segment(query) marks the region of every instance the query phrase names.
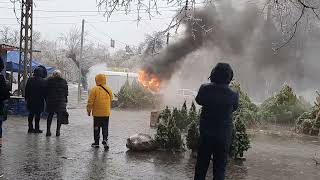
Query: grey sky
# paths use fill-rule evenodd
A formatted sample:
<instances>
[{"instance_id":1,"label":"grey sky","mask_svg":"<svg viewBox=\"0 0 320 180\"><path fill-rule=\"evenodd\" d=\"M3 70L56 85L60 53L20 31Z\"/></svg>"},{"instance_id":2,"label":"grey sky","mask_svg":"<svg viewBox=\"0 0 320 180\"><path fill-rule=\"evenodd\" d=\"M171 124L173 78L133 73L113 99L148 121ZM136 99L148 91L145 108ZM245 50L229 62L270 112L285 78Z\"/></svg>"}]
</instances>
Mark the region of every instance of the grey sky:
<instances>
[{"instance_id":1,"label":"grey sky","mask_svg":"<svg viewBox=\"0 0 320 180\"><path fill-rule=\"evenodd\" d=\"M176 7L168 9L160 8L161 15L155 16L152 20L148 20L148 16L145 12L141 17L145 20L140 21L138 25L136 21L133 21L137 18L137 14L135 10L128 15L123 15L124 12L117 12L106 22L107 17L103 17L103 12L99 13L96 4L96 0L34 0L36 6L34 8L34 30L41 32L42 38L53 40L60 36L61 33L66 32L71 28L75 26L80 28L83 17L88 23L86 25L86 29L89 33L88 38L93 41L109 45L111 37L116 40L116 48L123 48L125 44L132 45L137 44L144 40L145 34L165 29L170 21L175 12L173 11ZM20 26L15 18L13 10L13 6L10 2L10 0L0 0L0 26L9 26L18 29ZM79 11L77 12L65 12L67 11ZM17 12L18 16L20 16L20 11Z\"/></svg>"}]
</instances>

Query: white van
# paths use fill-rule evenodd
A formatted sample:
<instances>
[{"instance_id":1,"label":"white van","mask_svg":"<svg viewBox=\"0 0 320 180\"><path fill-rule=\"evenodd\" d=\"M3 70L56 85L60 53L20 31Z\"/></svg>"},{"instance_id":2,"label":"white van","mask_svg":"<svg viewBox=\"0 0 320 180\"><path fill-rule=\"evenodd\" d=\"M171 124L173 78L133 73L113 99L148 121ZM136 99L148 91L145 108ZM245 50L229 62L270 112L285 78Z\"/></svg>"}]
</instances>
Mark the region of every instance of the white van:
<instances>
[{"instance_id":1,"label":"white van","mask_svg":"<svg viewBox=\"0 0 320 180\"><path fill-rule=\"evenodd\" d=\"M133 80L138 80L138 74L136 73L119 72L111 71L104 71L103 74L107 75L108 79L107 82L108 86L112 89L113 93L116 94L120 91L121 87L125 84L126 80L128 79L130 83L131 84Z\"/></svg>"}]
</instances>

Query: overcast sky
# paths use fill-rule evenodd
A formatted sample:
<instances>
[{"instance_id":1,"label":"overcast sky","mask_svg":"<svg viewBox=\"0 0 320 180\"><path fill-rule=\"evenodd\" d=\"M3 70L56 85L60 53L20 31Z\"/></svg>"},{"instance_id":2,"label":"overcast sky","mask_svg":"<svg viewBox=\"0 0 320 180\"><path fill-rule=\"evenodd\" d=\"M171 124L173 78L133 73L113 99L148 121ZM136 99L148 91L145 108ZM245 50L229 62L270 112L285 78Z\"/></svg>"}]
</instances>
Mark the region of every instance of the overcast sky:
<instances>
[{"instance_id":1,"label":"overcast sky","mask_svg":"<svg viewBox=\"0 0 320 180\"><path fill-rule=\"evenodd\" d=\"M161 15L157 15L151 20L148 19L149 16L145 13L142 15L143 19L138 25L136 21L137 17L136 9L128 15L123 15L124 12L116 12L107 23L107 18L103 16L103 12L99 12L96 4L96 0L34 0L35 4L34 9L34 30L41 32L42 38L53 40L60 36L62 32L66 32L71 28L75 26L80 28L82 19L87 21L85 28L88 33L89 33L88 38L93 41L110 45L110 40L111 38L115 39L117 48L123 48L125 44L132 45L138 44L139 42L143 41L146 34L165 29L175 13L174 11L178 7L164 8L160 8ZM15 18L15 16L12 3L8 0L0 0L0 27L6 25L19 30L20 26ZM20 11L16 14L20 17Z\"/></svg>"}]
</instances>

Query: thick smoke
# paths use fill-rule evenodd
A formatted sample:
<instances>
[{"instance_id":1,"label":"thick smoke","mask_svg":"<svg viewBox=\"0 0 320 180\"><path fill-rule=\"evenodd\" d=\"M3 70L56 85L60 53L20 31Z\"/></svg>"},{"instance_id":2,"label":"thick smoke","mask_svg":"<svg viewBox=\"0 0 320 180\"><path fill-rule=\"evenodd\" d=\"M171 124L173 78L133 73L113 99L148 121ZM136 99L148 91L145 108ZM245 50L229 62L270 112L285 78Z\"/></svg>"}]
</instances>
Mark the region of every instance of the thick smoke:
<instances>
[{"instance_id":1,"label":"thick smoke","mask_svg":"<svg viewBox=\"0 0 320 180\"><path fill-rule=\"evenodd\" d=\"M192 20L185 20L183 23L186 29L185 30L184 37L179 41L174 43L169 46L159 54L151 59L144 67L147 71L147 72L156 74L163 80L169 80L184 60L187 55L202 47L219 48L224 52L230 54L242 54L246 49L244 45L251 35L256 27L255 26L258 22L257 13L256 9L250 9L240 16L233 14L224 15L216 11L216 8L211 6L204 9L195 11L192 15ZM238 35L241 31L242 35ZM231 11L226 9L226 11L232 12ZM224 17L228 16L228 18Z\"/></svg>"},{"instance_id":2,"label":"thick smoke","mask_svg":"<svg viewBox=\"0 0 320 180\"><path fill-rule=\"evenodd\" d=\"M271 11L268 12L268 17L261 13L258 7L252 5L247 7L242 10L237 10L229 6L220 5L216 8L210 7L198 10L193 15L194 19L198 19L202 21L185 21L184 24L186 29L183 37L180 41L173 43L147 63L143 68L149 72L157 75L163 80L170 80L177 71L180 71L180 76L183 76L185 86L189 84L196 85L204 81L211 69L217 61L231 62L236 74L235 78L248 90L251 95L261 100L280 88L283 83L288 83L301 91L305 90L305 87L314 88L318 88L314 83L319 76L318 68L314 66L317 59L317 53L319 34L319 30L312 32L313 40L309 40L311 35L298 31L295 37L289 44L278 51L274 51L275 43L280 43L283 35L277 27L277 20L271 16ZM204 30L212 27L211 31L207 32ZM196 87L184 87L195 89Z\"/></svg>"}]
</instances>

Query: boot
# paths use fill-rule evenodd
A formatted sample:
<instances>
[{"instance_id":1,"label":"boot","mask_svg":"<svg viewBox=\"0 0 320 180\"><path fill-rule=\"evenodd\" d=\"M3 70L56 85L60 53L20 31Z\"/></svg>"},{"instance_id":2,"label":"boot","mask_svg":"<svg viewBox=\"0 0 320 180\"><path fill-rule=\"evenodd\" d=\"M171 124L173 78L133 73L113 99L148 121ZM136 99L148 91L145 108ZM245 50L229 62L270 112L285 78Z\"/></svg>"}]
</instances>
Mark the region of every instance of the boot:
<instances>
[{"instance_id":1,"label":"boot","mask_svg":"<svg viewBox=\"0 0 320 180\"><path fill-rule=\"evenodd\" d=\"M102 142L102 143L104 147L105 150L108 150L109 148L108 142L109 141L105 140L103 141Z\"/></svg>"},{"instance_id":2,"label":"boot","mask_svg":"<svg viewBox=\"0 0 320 180\"><path fill-rule=\"evenodd\" d=\"M34 132L35 133L39 134L42 133L43 133L43 131L39 129L35 129Z\"/></svg>"},{"instance_id":3,"label":"boot","mask_svg":"<svg viewBox=\"0 0 320 180\"><path fill-rule=\"evenodd\" d=\"M39 133L37 134L42 133L44 132L41 130L40 129L40 119L36 119L39 117L36 117L35 124L35 128L34 133Z\"/></svg>"},{"instance_id":4,"label":"boot","mask_svg":"<svg viewBox=\"0 0 320 180\"><path fill-rule=\"evenodd\" d=\"M95 148L99 148L99 142L95 142L91 144L91 147Z\"/></svg>"},{"instance_id":5,"label":"boot","mask_svg":"<svg viewBox=\"0 0 320 180\"><path fill-rule=\"evenodd\" d=\"M31 128L29 128L28 131L28 133L35 133L35 129Z\"/></svg>"},{"instance_id":6,"label":"boot","mask_svg":"<svg viewBox=\"0 0 320 180\"><path fill-rule=\"evenodd\" d=\"M56 132L56 136L59 137L60 135L60 131L57 130Z\"/></svg>"},{"instance_id":7,"label":"boot","mask_svg":"<svg viewBox=\"0 0 320 180\"><path fill-rule=\"evenodd\" d=\"M62 124L58 123L56 131L56 136L59 137L60 135L60 131L61 125Z\"/></svg>"}]
</instances>

